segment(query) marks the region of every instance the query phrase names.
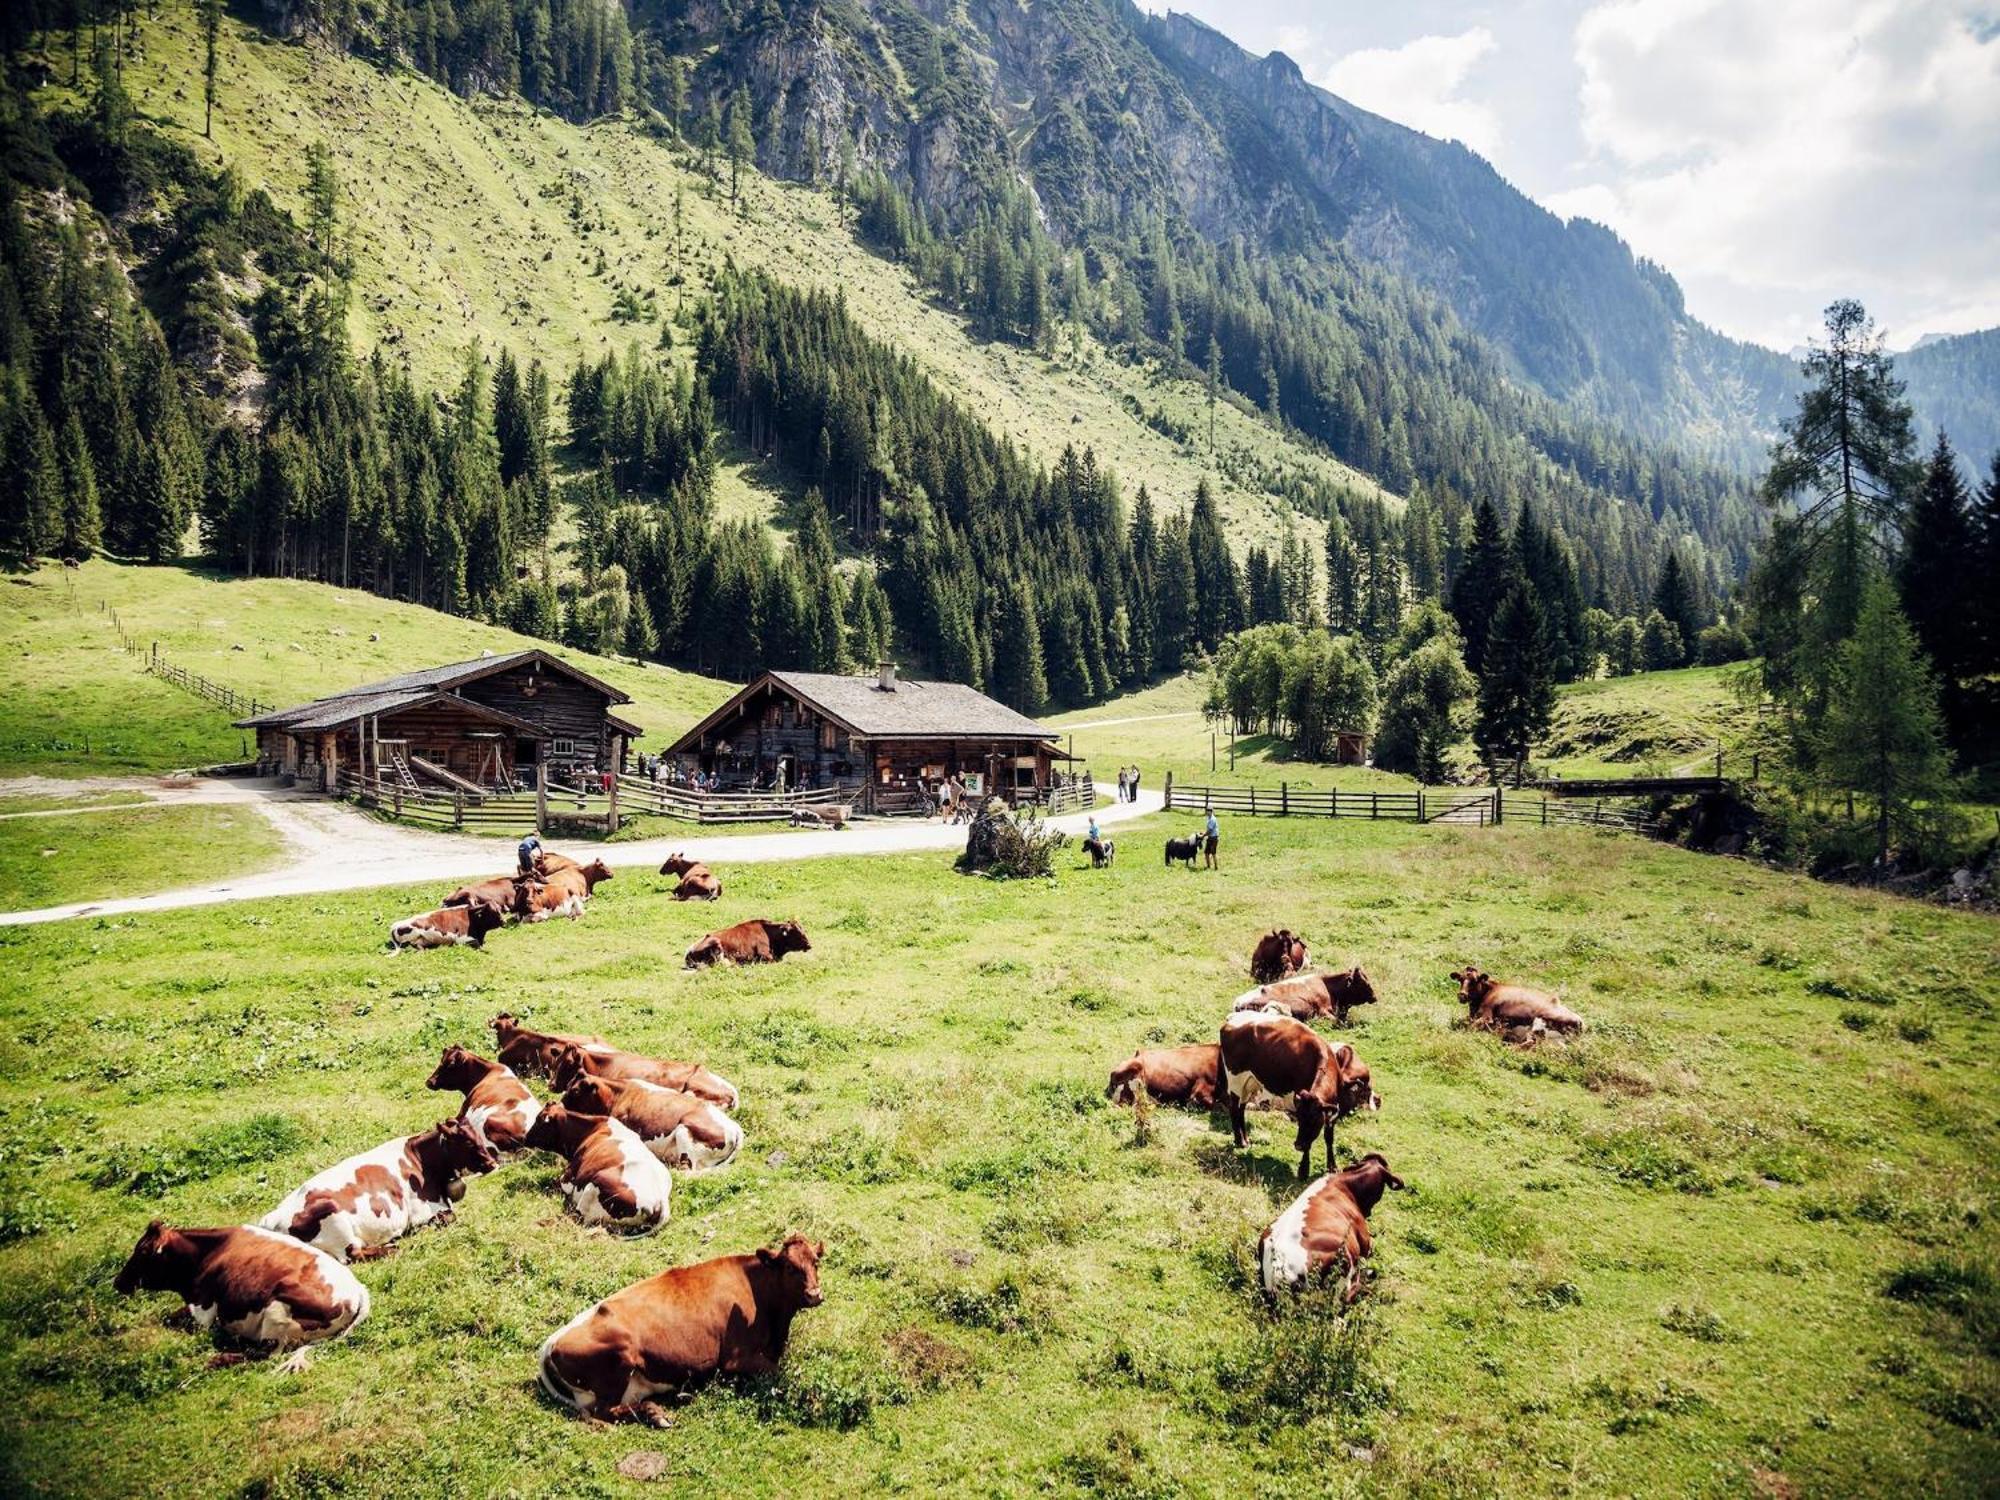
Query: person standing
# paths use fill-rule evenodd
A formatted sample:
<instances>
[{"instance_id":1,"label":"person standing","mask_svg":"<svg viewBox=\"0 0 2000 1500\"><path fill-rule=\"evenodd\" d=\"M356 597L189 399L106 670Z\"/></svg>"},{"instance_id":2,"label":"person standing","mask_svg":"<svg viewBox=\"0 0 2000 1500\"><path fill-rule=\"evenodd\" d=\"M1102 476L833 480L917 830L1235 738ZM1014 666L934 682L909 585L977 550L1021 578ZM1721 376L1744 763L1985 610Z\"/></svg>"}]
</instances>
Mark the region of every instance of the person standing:
<instances>
[{"instance_id":1,"label":"person standing","mask_svg":"<svg viewBox=\"0 0 2000 1500\"><path fill-rule=\"evenodd\" d=\"M1135 802L1139 796L1140 770L1135 763L1130 769L1129 800Z\"/></svg>"},{"instance_id":2,"label":"person standing","mask_svg":"<svg viewBox=\"0 0 2000 1500\"><path fill-rule=\"evenodd\" d=\"M1121 803L1127 801L1128 781L1128 775L1127 768L1121 765L1117 772L1117 801Z\"/></svg>"},{"instance_id":3,"label":"person standing","mask_svg":"<svg viewBox=\"0 0 2000 1500\"><path fill-rule=\"evenodd\" d=\"M1210 869L1218 869L1219 823L1215 813L1211 808L1206 819L1204 846L1204 867Z\"/></svg>"}]
</instances>

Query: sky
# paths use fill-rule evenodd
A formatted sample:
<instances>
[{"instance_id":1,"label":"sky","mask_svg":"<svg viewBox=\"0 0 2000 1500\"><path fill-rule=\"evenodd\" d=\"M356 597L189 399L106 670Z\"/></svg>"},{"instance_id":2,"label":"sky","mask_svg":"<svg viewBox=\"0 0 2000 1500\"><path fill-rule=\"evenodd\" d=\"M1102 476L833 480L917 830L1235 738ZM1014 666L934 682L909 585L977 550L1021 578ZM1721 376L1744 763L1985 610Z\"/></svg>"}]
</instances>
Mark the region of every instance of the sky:
<instances>
[{"instance_id":1,"label":"sky","mask_svg":"<svg viewBox=\"0 0 2000 1500\"><path fill-rule=\"evenodd\" d=\"M2000 0L1396 0L1174 0L1170 8L1200 18L1253 52L1286 51L1310 80L1357 104L1432 135L1461 140L1553 213L1597 219L1676 276L1694 316L1727 333L1785 351L1805 342L1835 297L1860 297L1898 349L1925 336L2000 326Z\"/></svg>"}]
</instances>

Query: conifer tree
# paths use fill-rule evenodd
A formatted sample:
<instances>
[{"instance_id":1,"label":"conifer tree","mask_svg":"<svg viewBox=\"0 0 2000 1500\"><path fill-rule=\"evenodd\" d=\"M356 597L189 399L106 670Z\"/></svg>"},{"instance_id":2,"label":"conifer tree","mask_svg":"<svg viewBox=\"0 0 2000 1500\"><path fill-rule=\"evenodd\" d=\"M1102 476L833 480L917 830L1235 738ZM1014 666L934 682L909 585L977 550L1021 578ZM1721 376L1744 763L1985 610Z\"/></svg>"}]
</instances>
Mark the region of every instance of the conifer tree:
<instances>
[{"instance_id":1,"label":"conifer tree","mask_svg":"<svg viewBox=\"0 0 2000 1500\"><path fill-rule=\"evenodd\" d=\"M212 138L212 120L217 95L220 61L220 28L223 0L197 0L196 9L204 48L203 87L204 107L204 138Z\"/></svg>"},{"instance_id":2,"label":"conifer tree","mask_svg":"<svg viewBox=\"0 0 2000 1500\"><path fill-rule=\"evenodd\" d=\"M1897 574L1903 613L1938 675L1948 719L1954 719L1962 685L1978 672L1981 599L2000 589L2000 580L1975 572L1974 539L1968 494L1959 471L1957 456L1942 430L1904 522L1904 545Z\"/></svg>"},{"instance_id":3,"label":"conifer tree","mask_svg":"<svg viewBox=\"0 0 2000 1500\"><path fill-rule=\"evenodd\" d=\"M755 156L755 142L751 122L752 108L747 89L740 85L731 98L727 127L727 145L730 164L730 200L741 208L740 185L742 170Z\"/></svg>"},{"instance_id":4,"label":"conifer tree","mask_svg":"<svg viewBox=\"0 0 2000 1500\"><path fill-rule=\"evenodd\" d=\"M1475 515L1473 536L1465 558L1451 586L1450 608L1465 642L1464 656L1468 668L1481 678L1485 677L1485 647L1500 608L1521 582L1518 560L1490 500L1482 500Z\"/></svg>"},{"instance_id":5,"label":"conifer tree","mask_svg":"<svg viewBox=\"0 0 2000 1500\"><path fill-rule=\"evenodd\" d=\"M71 409L64 422L57 450L62 486L56 548L67 559L81 560L90 557L102 543L102 520L94 462L77 413Z\"/></svg>"},{"instance_id":6,"label":"conifer tree","mask_svg":"<svg viewBox=\"0 0 2000 1500\"><path fill-rule=\"evenodd\" d=\"M1968 525L1972 538L1970 569L1976 577L1986 580L2000 579L2000 452L1995 452L1987 478L1977 491ZM1980 593L1974 633L1978 652L1977 668L1982 675L2000 674L2000 588L1987 588Z\"/></svg>"},{"instance_id":7,"label":"conifer tree","mask_svg":"<svg viewBox=\"0 0 2000 1500\"><path fill-rule=\"evenodd\" d=\"M1680 658L1668 664L1677 667L1685 664L1700 633L1700 618L1695 606L1692 592L1677 551L1669 550L1651 596L1651 609L1674 627L1681 653Z\"/></svg>"},{"instance_id":8,"label":"conifer tree","mask_svg":"<svg viewBox=\"0 0 2000 1500\"><path fill-rule=\"evenodd\" d=\"M6 520L8 548L31 560L54 551L65 557L82 557L88 553L68 551L62 526L65 486L50 429L37 401L23 389L14 406L5 456L16 477L9 485Z\"/></svg>"},{"instance_id":9,"label":"conifer tree","mask_svg":"<svg viewBox=\"0 0 2000 1500\"><path fill-rule=\"evenodd\" d=\"M1474 738L1482 759L1497 782L1502 766L1509 767L1518 786L1533 745L1546 733L1554 710L1554 681L1544 617L1540 608L1524 584L1516 581L1493 617L1480 672Z\"/></svg>"}]
</instances>

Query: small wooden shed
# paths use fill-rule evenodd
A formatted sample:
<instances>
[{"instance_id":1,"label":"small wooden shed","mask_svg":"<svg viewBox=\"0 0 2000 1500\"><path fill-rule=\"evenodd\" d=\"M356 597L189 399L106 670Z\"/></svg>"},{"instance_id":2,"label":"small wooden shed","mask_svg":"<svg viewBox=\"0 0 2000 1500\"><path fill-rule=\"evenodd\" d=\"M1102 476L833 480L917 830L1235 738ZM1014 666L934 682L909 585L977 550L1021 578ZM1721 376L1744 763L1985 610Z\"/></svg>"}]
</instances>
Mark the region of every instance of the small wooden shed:
<instances>
[{"instance_id":1,"label":"small wooden shed","mask_svg":"<svg viewBox=\"0 0 2000 1500\"><path fill-rule=\"evenodd\" d=\"M611 706L632 701L621 690L547 652L533 649L418 670L245 720L238 727L256 730L259 772L293 777L300 783L331 792L344 769L414 787L480 791L511 790L551 775L565 783L622 765L628 743L643 731L612 713Z\"/></svg>"},{"instance_id":2,"label":"small wooden shed","mask_svg":"<svg viewBox=\"0 0 2000 1500\"><path fill-rule=\"evenodd\" d=\"M894 663L882 663L874 675L767 671L687 732L670 750L719 778L724 786L838 787L866 812L904 811L918 803L921 783L933 788L948 775L977 777L981 793L1012 799L1047 789L1059 752L1057 733L964 684L899 678Z\"/></svg>"}]
</instances>

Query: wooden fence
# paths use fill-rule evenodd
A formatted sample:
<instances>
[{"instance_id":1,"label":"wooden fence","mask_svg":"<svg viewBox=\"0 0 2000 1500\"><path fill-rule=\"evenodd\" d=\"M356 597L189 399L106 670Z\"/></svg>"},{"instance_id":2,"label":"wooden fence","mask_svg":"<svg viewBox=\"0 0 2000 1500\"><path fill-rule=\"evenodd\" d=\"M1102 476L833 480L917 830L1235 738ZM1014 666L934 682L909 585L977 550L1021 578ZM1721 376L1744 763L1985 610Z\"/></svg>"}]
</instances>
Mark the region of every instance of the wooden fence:
<instances>
[{"instance_id":1,"label":"wooden fence","mask_svg":"<svg viewBox=\"0 0 2000 1500\"><path fill-rule=\"evenodd\" d=\"M107 616L117 632L122 646L128 655L143 657L146 672L182 689L220 705L234 718L250 718L275 708L276 704L263 702L255 697L171 663L160 652L157 641L145 647L126 629L115 607L99 600L99 611Z\"/></svg>"},{"instance_id":2,"label":"wooden fence","mask_svg":"<svg viewBox=\"0 0 2000 1500\"><path fill-rule=\"evenodd\" d=\"M1598 801L1591 803L1542 797L1510 796L1501 788L1475 793L1447 788L1422 788L1412 792L1391 792L1293 789L1282 782L1278 788L1175 786L1170 779L1164 793L1167 810L1258 816L1296 816L1401 821L1482 826L1524 821L1541 827L1593 827L1647 834L1657 831L1663 820L1647 806Z\"/></svg>"},{"instance_id":3,"label":"wooden fence","mask_svg":"<svg viewBox=\"0 0 2000 1500\"><path fill-rule=\"evenodd\" d=\"M538 821L538 797L532 793L479 796L457 791L414 790L392 779L348 769L339 772L336 791L362 805L416 825L479 834L524 834L536 829Z\"/></svg>"},{"instance_id":4,"label":"wooden fence","mask_svg":"<svg viewBox=\"0 0 2000 1500\"><path fill-rule=\"evenodd\" d=\"M832 807L850 799L836 787L787 792L697 792L682 786L662 785L640 777L622 775L617 779L621 792L620 807L625 810L704 824L722 824L790 819L799 809Z\"/></svg>"}]
</instances>

